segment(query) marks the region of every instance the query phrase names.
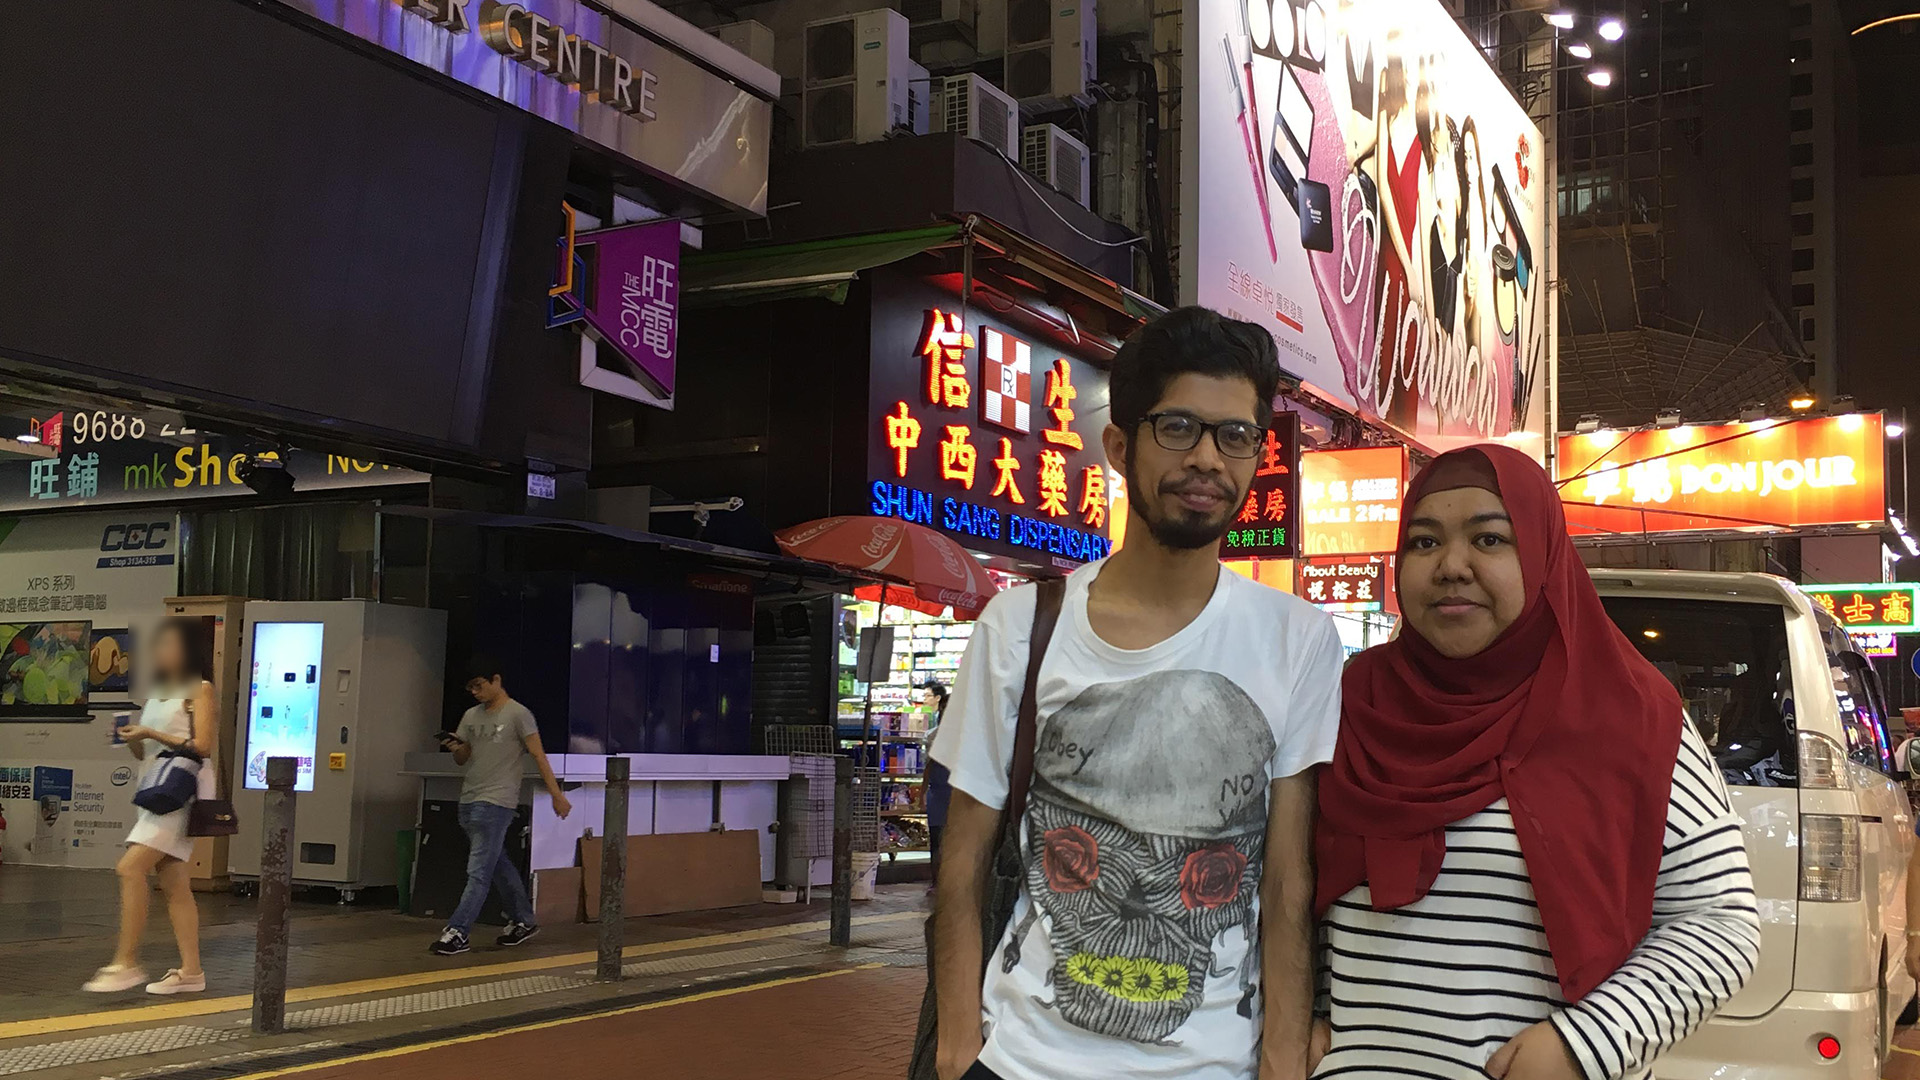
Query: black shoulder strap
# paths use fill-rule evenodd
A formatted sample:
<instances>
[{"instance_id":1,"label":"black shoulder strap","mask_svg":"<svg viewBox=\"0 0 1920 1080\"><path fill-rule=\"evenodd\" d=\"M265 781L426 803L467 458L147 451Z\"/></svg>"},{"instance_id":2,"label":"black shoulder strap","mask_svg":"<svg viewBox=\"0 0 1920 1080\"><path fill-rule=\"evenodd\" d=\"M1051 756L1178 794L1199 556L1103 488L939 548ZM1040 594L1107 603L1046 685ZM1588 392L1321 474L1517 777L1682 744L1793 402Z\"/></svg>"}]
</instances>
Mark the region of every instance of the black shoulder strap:
<instances>
[{"instance_id":1,"label":"black shoulder strap","mask_svg":"<svg viewBox=\"0 0 1920 1080\"><path fill-rule=\"evenodd\" d=\"M1036 585L1036 605L1029 647L1028 663L1018 714L1015 743L1009 778L1009 795L1001 821L1001 841L1010 836L1017 837L1031 779L1037 744L1037 685L1039 673L1062 608L1066 583L1064 578L1044 580Z\"/></svg>"}]
</instances>

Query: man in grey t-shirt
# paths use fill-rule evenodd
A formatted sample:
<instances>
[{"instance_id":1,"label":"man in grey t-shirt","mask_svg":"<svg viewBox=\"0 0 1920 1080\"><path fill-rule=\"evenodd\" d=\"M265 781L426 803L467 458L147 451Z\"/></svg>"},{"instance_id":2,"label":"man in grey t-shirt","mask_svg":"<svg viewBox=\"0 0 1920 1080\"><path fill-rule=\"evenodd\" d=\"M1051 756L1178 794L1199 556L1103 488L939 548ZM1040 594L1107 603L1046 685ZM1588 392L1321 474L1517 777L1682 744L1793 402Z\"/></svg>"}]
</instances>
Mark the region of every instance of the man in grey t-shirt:
<instances>
[{"instance_id":1,"label":"man in grey t-shirt","mask_svg":"<svg viewBox=\"0 0 1920 1080\"><path fill-rule=\"evenodd\" d=\"M516 867L504 853L505 840L517 813L523 776L523 755L533 756L560 818L566 818L572 809L547 760L532 713L504 691L499 665L488 657L475 657L469 667L467 688L478 704L464 715L455 734L440 737L467 772L458 809L459 821L469 840L467 881L460 903L431 951L447 957L468 951L471 928L492 888L498 888L510 921L496 944L515 947L538 933L530 899Z\"/></svg>"}]
</instances>

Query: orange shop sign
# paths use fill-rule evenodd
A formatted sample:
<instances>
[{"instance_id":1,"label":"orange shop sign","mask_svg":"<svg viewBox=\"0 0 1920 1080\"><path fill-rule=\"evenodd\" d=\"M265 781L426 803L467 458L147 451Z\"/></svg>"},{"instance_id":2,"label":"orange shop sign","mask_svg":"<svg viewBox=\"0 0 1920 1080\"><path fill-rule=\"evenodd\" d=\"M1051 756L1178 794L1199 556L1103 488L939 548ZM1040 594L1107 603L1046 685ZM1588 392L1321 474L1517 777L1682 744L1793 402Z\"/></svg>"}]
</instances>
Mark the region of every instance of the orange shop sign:
<instances>
[{"instance_id":1,"label":"orange shop sign","mask_svg":"<svg viewBox=\"0 0 1920 1080\"><path fill-rule=\"evenodd\" d=\"M1884 428L1878 413L1832 417L1563 436L1555 466L1570 527L1576 536L1622 533L1785 529L1881 521L1885 513Z\"/></svg>"},{"instance_id":2,"label":"orange shop sign","mask_svg":"<svg viewBox=\"0 0 1920 1080\"><path fill-rule=\"evenodd\" d=\"M1300 454L1304 544L1307 555L1393 554L1398 548L1400 511L1407 480L1407 454L1402 446L1307 452Z\"/></svg>"}]
</instances>

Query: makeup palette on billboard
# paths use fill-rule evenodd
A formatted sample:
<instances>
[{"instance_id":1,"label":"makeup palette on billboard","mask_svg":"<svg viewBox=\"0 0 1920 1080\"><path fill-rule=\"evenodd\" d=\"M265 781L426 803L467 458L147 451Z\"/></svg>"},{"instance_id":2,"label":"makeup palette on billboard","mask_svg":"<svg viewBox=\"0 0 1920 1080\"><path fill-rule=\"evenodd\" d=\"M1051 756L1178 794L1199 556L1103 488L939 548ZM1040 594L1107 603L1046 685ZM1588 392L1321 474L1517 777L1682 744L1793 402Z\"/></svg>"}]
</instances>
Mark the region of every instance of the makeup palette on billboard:
<instances>
[{"instance_id":1,"label":"makeup palette on billboard","mask_svg":"<svg viewBox=\"0 0 1920 1080\"><path fill-rule=\"evenodd\" d=\"M1545 242L1546 170L1538 129L1437 0L1201 0L1188 22L1188 53L1208 68L1183 101L1182 298L1268 327L1280 345L1282 364L1324 399L1396 428L1430 449L1546 430L1547 299L1536 241Z\"/></svg>"}]
</instances>

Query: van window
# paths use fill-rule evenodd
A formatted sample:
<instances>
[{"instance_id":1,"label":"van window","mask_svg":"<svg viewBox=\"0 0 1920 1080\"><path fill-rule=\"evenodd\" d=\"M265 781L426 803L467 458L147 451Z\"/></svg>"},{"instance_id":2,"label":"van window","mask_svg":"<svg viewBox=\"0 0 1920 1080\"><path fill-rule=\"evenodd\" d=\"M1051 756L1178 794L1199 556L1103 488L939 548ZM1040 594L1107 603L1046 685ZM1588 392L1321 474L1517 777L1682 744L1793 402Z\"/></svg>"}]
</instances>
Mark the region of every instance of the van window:
<instances>
[{"instance_id":1,"label":"van window","mask_svg":"<svg viewBox=\"0 0 1920 1080\"><path fill-rule=\"evenodd\" d=\"M1886 773L1892 773L1892 755L1878 688L1872 684L1871 672L1864 661L1849 654L1830 655L1831 670L1842 723L1846 733L1849 758L1856 763Z\"/></svg>"},{"instance_id":2,"label":"van window","mask_svg":"<svg viewBox=\"0 0 1920 1080\"><path fill-rule=\"evenodd\" d=\"M1773 604L1606 595L1604 605L1624 634L1676 687L1692 721L1731 785L1786 787L1797 786L1797 744L1784 609Z\"/></svg>"}]
</instances>

